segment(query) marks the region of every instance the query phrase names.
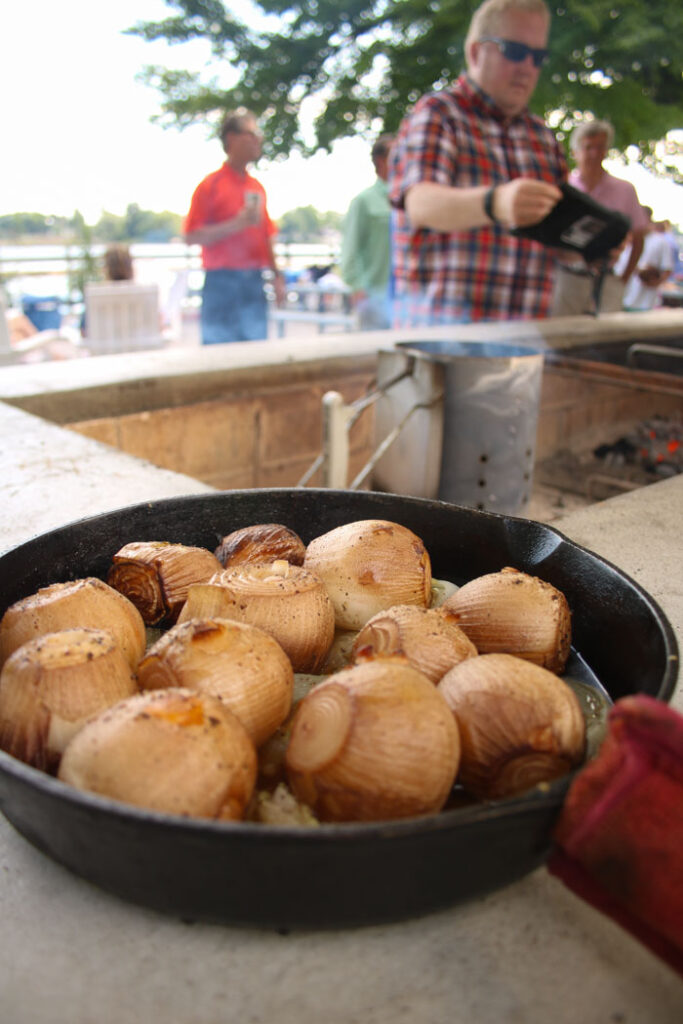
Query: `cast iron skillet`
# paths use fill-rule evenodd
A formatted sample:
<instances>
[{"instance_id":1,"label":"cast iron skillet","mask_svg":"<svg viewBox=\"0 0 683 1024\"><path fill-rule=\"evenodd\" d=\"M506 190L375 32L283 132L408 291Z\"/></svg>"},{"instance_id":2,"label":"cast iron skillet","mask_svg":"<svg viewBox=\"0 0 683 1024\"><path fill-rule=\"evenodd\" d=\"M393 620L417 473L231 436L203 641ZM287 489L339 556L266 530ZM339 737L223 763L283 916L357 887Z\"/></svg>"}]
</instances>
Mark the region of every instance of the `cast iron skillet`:
<instances>
[{"instance_id":1,"label":"cast iron skillet","mask_svg":"<svg viewBox=\"0 0 683 1024\"><path fill-rule=\"evenodd\" d=\"M519 798L453 810L425 818L378 824L327 825L311 830L192 820L149 812L79 792L0 752L0 806L11 823L33 844L77 874L122 898L185 918L276 927L337 927L397 920L429 912L508 884L541 864L549 850L551 831L569 784L568 778ZM673 691L677 671L676 642L670 625L654 601L623 573L552 529L536 523L427 500L375 493L304 489L225 492L160 500L82 520L31 540L0 557L0 614L13 602L47 584L90 575L105 577L113 554L127 541L165 540L214 548L224 534L251 523L280 522L296 530L305 542L341 523L377 517L403 523L423 539L432 559L434 576L458 582L511 565L540 576L565 592L573 614L574 645L613 699L640 691L667 701Z\"/></svg>"}]
</instances>

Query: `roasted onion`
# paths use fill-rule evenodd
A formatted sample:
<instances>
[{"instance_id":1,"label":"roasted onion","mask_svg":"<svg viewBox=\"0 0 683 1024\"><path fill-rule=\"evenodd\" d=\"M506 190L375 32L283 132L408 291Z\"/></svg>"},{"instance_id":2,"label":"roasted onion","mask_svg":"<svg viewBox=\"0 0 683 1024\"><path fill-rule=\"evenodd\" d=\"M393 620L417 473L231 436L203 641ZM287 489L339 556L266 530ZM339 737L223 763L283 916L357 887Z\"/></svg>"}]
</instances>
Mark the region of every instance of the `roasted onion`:
<instances>
[{"instance_id":1,"label":"roasted onion","mask_svg":"<svg viewBox=\"0 0 683 1024\"><path fill-rule=\"evenodd\" d=\"M294 672L315 673L320 670L334 639L334 608L322 581L304 568L280 560L272 563L246 564L225 570L205 583L192 585L178 621L183 622L190 618L210 618L217 617L249 623L262 629L277 641L290 659Z\"/></svg>"},{"instance_id":2,"label":"roasted onion","mask_svg":"<svg viewBox=\"0 0 683 1024\"><path fill-rule=\"evenodd\" d=\"M138 667L138 681L141 689L146 690L182 687L220 698L241 721L256 746L264 742L286 718L292 705L293 675L291 663L278 643L263 631L251 625L217 618L199 620L192 619L173 627L150 648Z\"/></svg>"},{"instance_id":3,"label":"roasted onion","mask_svg":"<svg viewBox=\"0 0 683 1024\"><path fill-rule=\"evenodd\" d=\"M234 531L223 538L214 554L224 567L232 567L243 563L270 562L283 559L293 565L302 566L306 548L300 537L292 530L280 524L258 524Z\"/></svg>"},{"instance_id":4,"label":"roasted onion","mask_svg":"<svg viewBox=\"0 0 683 1024\"><path fill-rule=\"evenodd\" d=\"M252 743L238 719L218 698L181 689L135 695L89 721L67 746L58 771L59 779L78 788L151 810L186 816L232 820L241 819L253 791L256 775L256 754Z\"/></svg>"},{"instance_id":5,"label":"roasted onion","mask_svg":"<svg viewBox=\"0 0 683 1024\"><path fill-rule=\"evenodd\" d=\"M110 585L123 594L138 608L146 625L169 625L175 622L187 596L188 587L194 582L203 582L222 569L221 563L211 552L204 548L158 541L154 542L133 542L122 547L114 556L107 580Z\"/></svg>"},{"instance_id":6,"label":"roasted onion","mask_svg":"<svg viewBox=\"0 0 683 1024\"><path fill-rule=\"evenodd\" d=\"M70 629L37 637L18 648L6 661L0 673L0 746L10 754L42 770L55 771L66 745L88 718L136 692L137 685L129 664L121 648L108 630Z\"/></svg>"},{"instance_id":7,"label":"roasted onion","mask_svg":"<svg viewBox=\"0 0 683 1024\"><path fill-rule=\"evenodd\" d=\"M285 760L291 791L323 821L385 820L440 811L451 789L458 766L460 744L455 718L431 681L401 659L386 659L345 669L315 686L302 700L295 713Z\"/></svg>"},{"instance_id":8,"label":"roasted onion","mask_svg":"<svg viewBox=\"0 0 683 1024\"><path fill-rule=\"evenodd\" d=\"M17 602L7 609L0 623L0 665L18 648L31 639L45 634L73 628L105 629L110 632L123 651L130 666L134 669L145 650L146 638L144 623L137 609L125 596L94 576L68 582L52 584Z\"/></svg>"},{"instance_id":9,"label":"roasted onion","mask_svg":"<svg viewBox=\"0 0 683 1024\"><path fill-rule=\"evenodd\" d=\"M397 604L407 604L428 607L431 600L431 564L425 545L412 531L397 523L381 520L363 520L340 526L312 540L307 547L304 567L321 578L330 596L335 609L337 629L360 629L377 612Z\"/></svg>"},{"instance_id":10,"label":"roasted onion","mask_svg":"<svg viewBox=\"0 0 683 1024\"><path fill-rule=\"evenodd\" d=\"M463 660L477 655L477 649L456 622L456 617L439 609L426 609L410 605L398 605L376 614L358 633L351 652L353 661L366 660L371 657L401 654L407 658L410 664L428 677L432 682L437 683L449 668Z\"/></svg>"},{"instance_id":11,"label":"roasted onion","mask_svg":"<svg viewBox=\"0 0 683 1024\"><path fill-rule=\"evenodd\" d=\"M465 584L443 604L443 609L453 613L461 627L475 645L479 653L509 653L539 665L559 674L563 672L570 652L571 636L571 616L566 597L551 584L509 566L498 572L479 577Z\"/></svg>"},{"instance_id":12,"label":"roasted onion","mask_svg":"<svg viewBox=\"0 0 683 1024\"><path fill-rule=\"evenodd\" d=\"M582 762L585 745L585 725L578 701L571 688L549 670L509 654L488 654L465 660L448 671L437 687L458 722L462 746L459 779L468 791L482 799L512 796L541 783L560 777Z\"/></svg>"}]
</instances>

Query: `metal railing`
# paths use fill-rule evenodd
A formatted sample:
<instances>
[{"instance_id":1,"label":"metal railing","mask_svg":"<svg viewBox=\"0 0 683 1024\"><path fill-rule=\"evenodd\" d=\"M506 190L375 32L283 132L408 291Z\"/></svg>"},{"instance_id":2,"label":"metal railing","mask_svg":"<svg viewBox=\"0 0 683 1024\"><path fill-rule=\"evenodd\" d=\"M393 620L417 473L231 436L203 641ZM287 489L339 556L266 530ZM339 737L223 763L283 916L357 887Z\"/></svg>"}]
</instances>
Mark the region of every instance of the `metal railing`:
<instances>
[{"instance_id":1,"label":"metal railing","mask_svg":"<svg viewBox=\"0 0 683 1024\"><path fill-rule=\"evenodd\" d=\"M443 391L432 395L429 401L413 404L375 449L372 455L350 483L347 483L350 451L349 435L351 429L363 413L397 383L413 374L413 361L409 360L407 367L402 371L364 396L348 404L344 402L343 396L335 391L326 392L322 400L323 427L322 436L322 451L296 485L304 488L318 470L322 469L322 486L326 488L355 490L359 488L388 449L395 441L416 410L431 408L443 400Z\"/></svg>"},{"instance_id":2,"label":"metal railing","mask_svg":"<svg viewBox=\"0 0 683 1024\"><path fill-rule=\"evenodd\" d=\"M660 346L643 343L635 343L628 348L627 355L627 365L634 368L638 366L640 355L658 357L664 359L683 359L683 350L670 346Z\"/></svg>"},{"instance_id":3,"label":"metal railing","mask_svg":"<svg viewBox=\"0 0 683 1024\"><path fill-rule=\"evenodd\" d=\"M95 243L86 247L76 243L33 245L16 245L0 239L0 275L6 278L15 276L28 277L62 275L78 266L83 260L85 251L95 258L100 258L108 246L104 243ZM181 269L201 269L201 246L170 242L166 243L132 243L130 247L134 262L163 261L178 263ZM276 242L274 248L282 269L299 269L319 262L337 265L339 258L339 247L322 243L300 243ZM42 254L35 251L42 248L63 249L60 253ZM6 249L21 249L26 252L7 254ZM142 246L148 246L148 251L142 251Z\"/></svg>"}]
</instances>

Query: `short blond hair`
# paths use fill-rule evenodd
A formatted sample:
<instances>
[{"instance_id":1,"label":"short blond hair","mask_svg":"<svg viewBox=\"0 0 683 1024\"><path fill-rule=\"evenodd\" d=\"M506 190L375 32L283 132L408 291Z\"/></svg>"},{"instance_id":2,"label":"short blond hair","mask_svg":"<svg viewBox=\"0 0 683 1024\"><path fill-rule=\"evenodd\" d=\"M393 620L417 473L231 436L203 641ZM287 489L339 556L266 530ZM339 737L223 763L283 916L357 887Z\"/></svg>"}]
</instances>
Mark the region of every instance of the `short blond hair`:
<instances>
[{"instance_id":1,"label":"short blond hair","mask_svg":"<svg viewBox=\"0 0 683 1024\"><path fill-rule=\"evenodd\" d=\"M538 13L545 17L549 27L551 18L550 10L544 0L486 0L476 9L471 19L465 42L465 53L468 63L471 45L484 36L497 34L503 16L509 12L521 12Z\"/></svg>"}]
</instances>

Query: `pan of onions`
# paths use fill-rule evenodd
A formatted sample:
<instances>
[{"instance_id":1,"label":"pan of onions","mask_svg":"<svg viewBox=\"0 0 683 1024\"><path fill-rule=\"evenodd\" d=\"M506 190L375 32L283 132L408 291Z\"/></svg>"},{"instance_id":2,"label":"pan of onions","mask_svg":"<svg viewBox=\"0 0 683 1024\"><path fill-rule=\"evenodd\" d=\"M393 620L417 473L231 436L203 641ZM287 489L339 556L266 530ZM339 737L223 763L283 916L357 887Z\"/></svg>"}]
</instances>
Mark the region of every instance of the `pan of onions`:
<instances>
[{"instance_id":1,"label":"pan of onions","mask_svg":"<svg viewBox=\"0 0 683 1024\"><path fill-rule=\"evenodd\" d=\"M569 784L598 748L611 702L638 691L668 701L676 681L677 653L672 627L651 597L624 573L547 525L438 502L369 492L263 488L153 501L75 522L26 542L0 556L0 808L24 838L68 869L116 896L182 918L279 928L336 928L399 920L428 913L509 884L540 865L549 852L552 830Z\"/></svg>"}]
</instances>

